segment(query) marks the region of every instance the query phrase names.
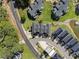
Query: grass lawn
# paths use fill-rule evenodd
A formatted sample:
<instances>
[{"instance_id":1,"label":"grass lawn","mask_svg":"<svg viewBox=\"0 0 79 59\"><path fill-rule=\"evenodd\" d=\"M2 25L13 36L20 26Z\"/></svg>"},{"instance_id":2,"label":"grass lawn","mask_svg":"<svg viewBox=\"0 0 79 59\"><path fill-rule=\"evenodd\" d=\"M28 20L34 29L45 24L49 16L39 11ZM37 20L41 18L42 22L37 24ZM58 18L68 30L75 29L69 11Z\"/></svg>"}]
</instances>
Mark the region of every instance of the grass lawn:
<instances>
[{"instance_id":1,"label":"grass lawn","mask_svg":"<svg viewBox=\"0 0 79 59\"><path fill-rule=\"evenodd\" d=\"M26 9L22 10L23 9L19 9L20 16L25 16L26 20L23 24L23 25L26 31L27 30L30 28L30 27L32 23L33 22L37 22L41 20L42 20L43 23L53 23L54 22L51 18L51 12L52 6L50 2L44 2L44 9L42 11L41 15L34 21L28 18L27 11ZM75 13L75 6L74 6L72 1L74 0L67 0L69 1L68 10L67 14L61 17L60 17L59 21L65 21L65 20L74 18L78 20L79 20L79 16L76 16ZM32 52L31 52L27 46L23 45L24 48L23 57L22 59L36 59ZM68 33L69 31L72 35L72 33L67 26L63 25L59 26L59 25L55 26L52 26L51 30L54 31L59 27L63 28L67 30L68 30Z\"/></svg>"},{"instance_id":2,"label":"grass lawn","mask_svg":"<svg viewBox=\"0 0 79 59\"><path fill-rule=\"evenodd\" d=\"M23 24L23 25L26 31L29 27L30 29L30 27L33 21L34 22L39 22L41 19L43 23L48 23L52 22L51 15L51 3L49 2L44 2L44 9L42 10L42 14L34 21L28 18L27 11L26 9L22 10L24 9L18 9L19 11L19 13L21 17L24 16L25 16L26 20Z\"/></svg>"},{"instance_id":3,"label":"grass lawn","mask_svg":"<svg viewBox=\"0 0 79 59\"><path fill-rule=\"evenodd\" d=\"M43 9L41 14L38 19L37 17L37 20L42 20L43 23L48 23L52 22L51 13L51 11L52 7L51 9L52 6L50 2L44 2L44 9Z\"/></svg>"},{"instance_id":4,"label":"grass lawn","mask_svg":"<svg viewBox=\"0 0 79 59\"><path fill-rule=\"evenodd\" d=\"M25 16L26 19L24 23L23 24L23 25L26 31L29 27L30 27L33 21L28 18L27 14L27 10L25 8L24 10L20 9L19 8L19 12L20 16Z\"/></svg>"},{"instance_id":5,"label":"grass lawn","mask_svg":"<svg viewBox=\"0 0 79 59\"><path fill-rule=\"evenodd\" d=\"M51 12L52 6L50 2L46 2L45 0L44 5L43 7L45 8L43 9L41 15L34 21L28 18L27 11L26 9L22 10L23 9L19 9L20 16L25 16L26 20L24 24L23 22L23 25L25 29L26 30L27 30L31 27L32 23L33 22L37 22L41 20L42 20L43 23L53 23L54 22L51 18ZM78 17L75 13L75 5L73 4L73 0L68 0L68 10L67 14L59 18L61 19L58 21L64 21L68 19L73 19L71 18L76 19L79 21L79 15ZM71 31L67 28L68 27L64 25L58 26L59 25L55 26L52 26L51 30L53 30L53 31L57 29L59 27L66 29L70 32Z\"/></svg>"},{"instance_id":6,"label":"grass lawn","mask_svg":"<svg viewBox=\"0 0 79 59\"><path fill-rule=\"evenodd\" d=\"M51 29L53 32L57 30L59 27L64 29L68 31L70 33L71 33L70 29L65 25L55 25L51 27Z\"/></svg>"},{"instance_id":7,"label":"grass lawn","mask_svg":"<svg viewBox=\"0 0 79 59\"><path fill-rule=\"evenodd\" d=\"M24 50L22 59L36 59L36 57L34 55L29 49L26 45L23 45Z\"/></svg>"},{"instance_id":8,"label":"grass lawn","mask_svg":"<svg viewBox=\"0 0 79 59\"><path fill-rule=\"evenodd\" d=\"M44 7L43 5L44 9L42 11L41 15L34 21L28 18L27 14L27 10L25 8L24 10L20 9L19 10L20 16L25 16L26 20L24 24L23 25L26 31L29 27L30 29L30 27L32 23L33 22L37 22L41 20L42 20L43 23L53 23L53 20L51 18L51 12L52 6L50 2L44 2ZM65 21L65 20L74 18L78 20L79 20L79 16L76 16L75 13L75 5L73 5L73 0L67 0L69 1L68 6L68 10L67 14L61 17L60 17L59 21Z\"/></svg>"}]
</instances>

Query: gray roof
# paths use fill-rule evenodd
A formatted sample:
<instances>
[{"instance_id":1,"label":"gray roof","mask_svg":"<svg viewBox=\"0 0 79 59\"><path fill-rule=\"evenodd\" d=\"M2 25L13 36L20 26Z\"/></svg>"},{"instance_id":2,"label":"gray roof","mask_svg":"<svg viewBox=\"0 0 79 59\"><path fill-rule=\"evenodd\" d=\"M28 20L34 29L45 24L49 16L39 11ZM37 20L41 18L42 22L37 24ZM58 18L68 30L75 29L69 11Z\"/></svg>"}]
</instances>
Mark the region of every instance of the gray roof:
<instances>
[{"instance_id":1,"label":"gray roof","mask_svg":"<svg viewBox=\"0 0 79 59\"><path fill-rule=\"evenodd\" d=\"M57 9L55 8L53 8L53 13L56 13L57 11Z\"/></svg>"},{"instance_id":2,"label":"gray roof","mask_svg":"<svg viewBox=\"0 0 79 59\"><path fill-rule=\"evenodd\" d=\"M57 36L55 40L58 42L61 40L61 38L60 40Z\"/></svg>"},{"instance_id":3,"label":"gray roof","mask_svg":"<svg viewBox=\"0 0 79 59\"><path fill-rule=\"evenodd\" d=\"M79 4L77 4L77 8L79 9Z\"/></svg>"},{"instance_id":4,"label":"gray roof","mask_svg":"<svg viewBox=\"0 0 79 59\"><path fill-rule=\"evenodd\" d=\"M68 0L60 0L63 4L67 4L68 2Z\"/></svg>"},{"instance_id":5,"label":"gray roof","mask_svg":"<svg viewBox=\"0 0 79 59\"><path fill-rule=\"evenodd\" d=\"M62 28L59 28L52 34L57 36L64 30Z\"/></svg>"},{"instance_id":6,"label":"gray roof","mask_svg":"<svg viewBox=\"0 0 79 59\"><path fill-rule=\"evenodd\" d=\"M66 14L67 10L67 0L63 0L61 1L53 7L53 11L52 9L54 15L57 17L59 17L63 15L65 11Z\"/></svg>"},{"instance_id":7,"label":"gray roof","mask_svg":"<svg viewBox=\"0 0 79 59\"><path fill-rule=\"evenodd\" d=\"M69 33L65 30L63 30L63 32L58 35L58 38L61 39L65 38Z\"/></svg>"},{"instance_id":8,"label":"gray roof","mask_svg":"<svg viewBox=\"0 0 79 59\"><path fill-rule=\"evenodd\" d=\"M38 32L40 31L40 26L39 25L41 24L36 24L36 28L35 31Z\"/></svg>"},{"instance_id":9,"label":"gray roof","mask_svg":"<svg viewBox=\"0 0 79 59\"><path fill-rule=\"evenodd\" d=\"M67 12L67 5L63 5L63 11L66 12Z\"/></svg>"},{"instance_id":10,"label":"gray roof","mask_svg":"<svg viewBox=\"0 0 79 59\"><path fill-rule=\"evenodd\" d=\"M45 29L44 30L44 25L42 24L40 24L40 33L43 34Z\"/></svg>"},{"instance_id":11,"label":"gray roof","mask_svg":"<svg viewBox=\"0 0 79 59\"><path fill-rule=\"evenodd\" d=\"M76 5L76 10L78 10L79 12L79 4Z\"/></svg>"},{"instance_id":12,"label":"gray roof","mask_svg":"<svg viewBox=\"0 0 79 59\"><path fill-rule=\"evenodd\" d=\"M48 29L48 27L46 26L44 26L44 32L47 33Z\"/></svg>"},{"instance_id":13,"label":"gray roof","mask_svg":"<svg viewBox=\"0 0 79 59\"><path fill-rule=\"evenodd\" d=\"M35 17L37 14L35 9L33 9L29 8L28 11L28 12L31 16L35 18Z\"/></svg>"},{"instance_id":14,"label":"gray roof","mask_svg":"<svg viewBox=\"0 0 79 59\"><path fill-rule=\"evenodd\" d=\"M62 57L57 54L56 54L51 58L56 59L64 59Z\"/></svg>"},{"instance_id":15,"label":"gray roof","mask_svg":"<svg viewBox=\"0 0 79 59\"><path fill-rule=\"evenodd\" d=\"M44 0L35 0L35 2L39 3L39 4L44 2L42 1Z\"/></svg>"},{"instance_id":16,"label":"gray roof","mask_svg":"<svg viewBox=\"0 0 79 59\"><path fill-rule=\"evenodd\" d=\"M47 33L51 32L50 31L51 24L50 26L50 24L46 24L45 31Z\"/></svg>"},{"instance_id":17,"label":"gray roof","mask_svg":"<svg viewBox=\"0 0 79 59\"><path fill-rule=\"evenodd\" d=\"M72 54L73 57L78 56L79 56L79 50L73 53Z\"/></svg>"},{"instance_id":18,"label":"gray roof","mask_svg":"<svg viewBox=\"0 0 79 59\"><path fill-rule=\"evenodd\" d=\"M72 35L68 34L70 35L68 35L63 39L61 40L65 43L67 43L73 38Z\"/></svg>"},{"instance_id":19,"label":"gray roof","mask_svg":"<svg viewBox=\"0 0 79 59\"><path fill-rule=\"evenodd\" d=\"M43 1L42 3L43 0L36 0L35 3L30 5L28 9L28 13L34 18L36 18L37 14L38 15L37 11L40 11L43 4Z\"/></svg>"},{"instance_id":20,"label":"gray roof","mask_svg":"<svg viewBox=\"0 0 79 59\"><path fill-rule=\"evenodd\" d=\"M55 7L58 11L61 6L58 4L56 4Z\"/></svg>"},{"instance_id":21,"label":"gray roof","mask_svg":"<svg viewBox=\"0 0 79 59\"><path fill-rule=\"evenodd\" d=\"M56 16L60 17L61 16L63 15L63 12L60 10L56 12Z\"/></svg>"},{"instance_id":22,"label":"gray roof","mask_svg":"<svg viewBox=\"0 0 79 59\"><path fill-rule=\"evenodd\" d=\"M33 22L32 26L31 31L32 29L32 34L34 34L38 32L38 33L42 35L43 34L45 33L48 34L50 33L50 28L49 30L50 26L46 24L40 24L42 23L34 24Z\"/></svg>"},{"instance_id":23,"label":"gray roof","mask_svg":"<svg viewBox=\"0 0 79 59\"><path fill-rule=\"evenodd\" d=\"M66 45L68 46L72 46L77 43L76 38L75 40L74 38L70 40Z\"/></svg>"},{"instance_id":24,"label":"gray roof","mask_svg":"<svg viewBox=\"0 0 79 59\"><path fill-rule=\"evenodd\" d=\"M38 28L37 29L37 24L32 24L32 32L33 34L37 32Z\"/></svg>"},{"instance_id":25,"label":"gray roof","mask_svg":"<svg viewBox=\"0 0 79 59\"><path fill-rule=\"evenodd\" d=\"M79 52L79 43L76 44L70 49L75 52L78 50Z\"/></svg>"},{"instance_id":26,"label":"gray roof","mask_svg":"<svg viewBox=\"0 0 79 59\"><path fill-rule=\"evenodd\" d=\"M59 10L61 10L62 12L64 5L62 2L59 2L60 8L59 6Z\"/></svg>"}]
</instances>

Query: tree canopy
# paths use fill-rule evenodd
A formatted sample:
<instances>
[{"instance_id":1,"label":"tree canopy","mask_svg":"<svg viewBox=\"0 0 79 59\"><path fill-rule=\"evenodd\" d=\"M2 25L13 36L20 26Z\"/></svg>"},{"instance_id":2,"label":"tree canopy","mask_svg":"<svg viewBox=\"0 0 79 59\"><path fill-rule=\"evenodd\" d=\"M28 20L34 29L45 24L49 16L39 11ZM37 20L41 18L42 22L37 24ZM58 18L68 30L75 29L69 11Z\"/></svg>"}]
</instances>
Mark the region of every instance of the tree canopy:
<instances>
[{"instance_id":1,"label":"tree canopy","mask_svg":"<svg viewBox=\"0 0 79 59\"><path fill-rule=\"evenodd\" d=\"M11 59L14 54L18 52L22 52L22 49L19 43L19 41L16 31L12 26L10 23L11 22L9 22L5 20L6 21L0 21L0 57L5 58L10 58Z\"/></svg>"},{"instance_id":2,"label":"tree canopy","mask_svg":"<svg viewBox=\"0 0 79 59\"><path fill-rule=\"evenodd\" d=\"M13 56L18 52L22 52L23 51L22 47L19 43L19 39L16 31L13 26L12 26L8 20L6 20L7 16L7 13L5 9L3 9L2 5L0 8L0 58L7 59L12 59Z\"/></svg>"},{"instance_id":3,"label":"tree canopy","mask_svg":"<svg viewBox=\"0 0 79 59\"><path fill-rule=\"evenodd\" d=\"M1 6L0 7L0 20L2 20L6 19L7 13L5 9Z\"/></svg>"}]
</instances>

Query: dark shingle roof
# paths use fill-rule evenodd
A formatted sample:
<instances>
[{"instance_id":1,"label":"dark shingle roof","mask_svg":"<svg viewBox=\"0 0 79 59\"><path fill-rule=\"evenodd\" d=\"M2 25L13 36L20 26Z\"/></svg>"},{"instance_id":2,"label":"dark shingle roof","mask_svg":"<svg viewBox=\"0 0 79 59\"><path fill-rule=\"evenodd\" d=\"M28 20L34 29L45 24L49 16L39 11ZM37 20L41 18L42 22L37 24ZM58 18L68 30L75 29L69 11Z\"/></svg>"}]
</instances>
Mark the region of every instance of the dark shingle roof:
<instances>
[{"instance_id":1,"label":"dark shingle roof","mask_svg":"<svg viewBox=\"0 0 79 59\"><path fill-rule=\"evenodd\" d=\"M78 56L79 58L79 50L73 53L72 54L73 57L77 57Z\"/></svg>"},{"instance_id":2,"label":"dark shingle roof","mask_svg":"<svg viewBox=\"0 0 79 59\"><path fill-rule=\"evenodd\" d=\"M78 50L79 50L79 43L76 44L70 49L75 52Z\"/></svg>"},{"instance_id":3,"label":"dark shingle roof","mask_svg":"<svg viewBox=\"0 0 79 59\"><path fill-rule=\"evenodd\" d=\"M62 28L58 28L52 35L57 36L64 30Z\"/></svg>"},{"instance_id":4,"label":"dark shingle roof","mask_svg":"<svg viewBox=\"0 0 79 59\"><path fill-rule=\"evenodd\" d=\"M43 34L45 29L43 28L46 27L42 24L40 24L40 34Z\"/></svg>"},{"instance_id":5,"label":"dark shingle roof","mask_svg":"<svg viewBox=\"0 0 79 59\"><path fill-rule=\"evenodd\" d=\"M60 2L54 6L53 5L53 10L52 10L55 18L59 17L63 15L65 15L63 14L67 12L67 2L69 1L65 0L60 0Z\"/></svg>"},{"instance_id":6,"label":"dark shingle roof","mask_svg":"<svg viewBox=\"0 0 79 59\"><path fill-rule=\"evenodd\" d=\"M36 29L37 30L36 24L32 24L32 29L31 27L32 33L36 33Z\"/></svg>"},{"instance_id":7,"label":"dark shingle roof","mask_svg":"<svg viewBox=\"0 0 79 59\"><path fill-rule=\"evenodd\" d=\"M75 12L78 16L79 14L79 4L77 4L75 8Z\"/></svg>"},{"instance_id":8,"label":"dark shingle roof","mask_svg":"<svg viewBox=\"0 0 79 59\"><path fill-rule=\"evenodd\" d=\"M57 54L55 54L54 57L51 58L55 59L64 59L62 57Z\"/></svg>"},{"instance_id":9,"label":"dark shingle roof","mask_svg":"<svg viewBox=\"0 0 79 59\"><path fill-rule=\"evenodd\" d=\"M53 13L56 13L57 11L57 9L55 8L53 8Z\"/></svg>"},{"instance_id":10,"label":"dark shingle roof","mask_svg":"<svg viewBox=\"0 0 79 59\"><path fill-rule=\"evenodd\" d=\"M36 24L33 23L31 28L32 34L33 34L37 33L41 35L44 34L49 34L50 32L50 28L49 30L50 26L49 24L44 24L40 23Z\"/></svg>"},{"instance_id":11,"label":"dark shingle roof","mask_svg":"<svg viewBox=\"0 0 79 59\"><path fill-rule=\"evenodd\" d=\"M62 40L64 38L69 34L66 30L65 31L64 29L62 33L58 35L58 38Z\"/></svg>"},{"instance_id":12,"label":"dark shingle roof","mask_svg":"<svg viewBox=\"0 0 79 59\"><path fill-rule=\"evenodd\" d=\"M60 11L58 11L54 14L58 17L61 17L59 16L63 15L62 11L58 10Z\"/></svg>"},{"instance_id":13,"label":"dark shingle roof","mask_svg":"<svg viewBox=\"0 0 79 59\"><path fill-rule=\"evenodd\" d=\"M66 43L70 41L73 37L69 34L70 35L68 35L63 39L61 40L65 43Z\"/></svg>"},{"instance_id":14,"label":"dark shingle roof","mask_svg":"<svg viewBox=\"0 0 79 59\"><path fill-rule=\"evenodd\" d=\"M31 17L36 18L36 17L38 14L37 10L38 11L39 11L43 8L41 8L43 4L43 0L35 0L34 4L31 4L28 9L28 13L29 13Z\"/></svg>"},{"instance_id":15,"label":"dark shingle roof","mask_svg":"<svg viewBox=\"0 0 79 59\"><path fill-rule=\"evenodd\" d=\"M79 11L79 4L77 4L76 7Z\"/></svg>"},{"instance_id":16,"label":"dark shingle roof","mask_svg":"<svg viewBox=\"0 0 79 59\"><path fill-rule=\"evenodd\" d=\"M68 0L60 0L63 4L67 4Z\"/></svg>"},{"instance_id":17,"label":"dark shingle roof","mask_svg":"<svg viewBox=\"0 0 79 59\"><path fill-rule=\"evenodd\" d=\"M72 38L66 45L68 46L72 46L77 43L76 39Z\"/></svg>"},{"instance_id":18,"label":"dark shingle roof","mask_svg":"<svg viewBox=\"0 0 79 59\"><path fill-rule=\"evenodd\" d=\"M61 5L57 4L53 7L56 8L58 11L60 7L60 6Z\"/></svg>"}]
</instances>

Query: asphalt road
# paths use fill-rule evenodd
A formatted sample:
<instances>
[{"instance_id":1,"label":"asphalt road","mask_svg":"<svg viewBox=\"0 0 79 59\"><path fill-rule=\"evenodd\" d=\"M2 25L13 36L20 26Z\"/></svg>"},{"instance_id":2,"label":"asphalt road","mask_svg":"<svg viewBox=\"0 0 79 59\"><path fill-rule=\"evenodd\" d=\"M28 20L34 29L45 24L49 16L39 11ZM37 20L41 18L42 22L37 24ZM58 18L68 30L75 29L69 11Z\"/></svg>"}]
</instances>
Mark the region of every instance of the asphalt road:
<instances>
[{"instance_id":1,"label":"asphalt road","mask_svg":"<svg viewBox=\"0 0 79 59\"><path fill-rule=\"evenodd\" d=\"M26 44L26 46L27 44L30 49L34 54L37 58L37 59L41 59L39 55L35 49L33 47L27 38L23 30L22 26L20 22L20 20L17 14L16 8L14 8L14 3L15 2L11 1L10 0L9 5L11 9L16 22L18 28L22 37L24 40Z\"/></svg>"}]
</instances>

